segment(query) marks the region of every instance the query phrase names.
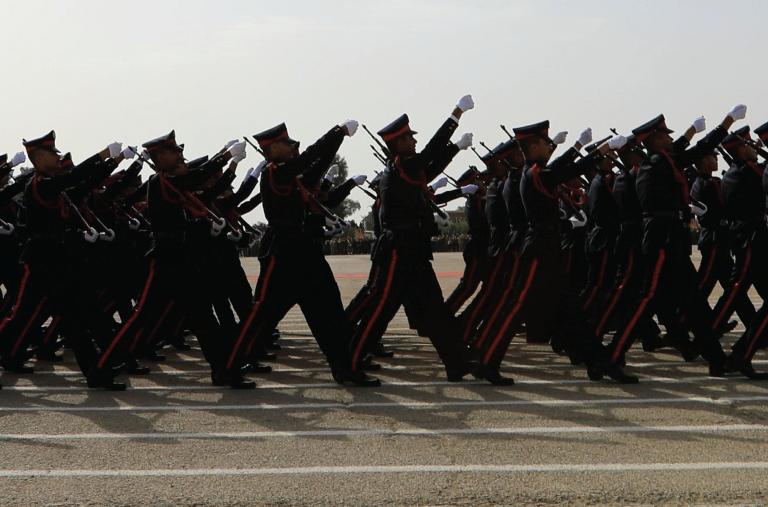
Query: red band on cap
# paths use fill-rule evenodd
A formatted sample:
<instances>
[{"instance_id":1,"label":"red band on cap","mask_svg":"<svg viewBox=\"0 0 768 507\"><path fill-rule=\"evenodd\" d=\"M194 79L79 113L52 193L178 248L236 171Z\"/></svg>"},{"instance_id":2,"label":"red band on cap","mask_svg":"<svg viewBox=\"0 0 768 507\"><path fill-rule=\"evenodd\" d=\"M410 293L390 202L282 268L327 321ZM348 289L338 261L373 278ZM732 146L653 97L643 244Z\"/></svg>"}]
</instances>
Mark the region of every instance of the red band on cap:
<instances>
[{"instance_id":1,"label":"red band on cap","mask_svg":"<svg viewBox=\"0 0 768 507\"><path fill-rule=\"evenodd\" d=\"M382 135L382 139L386 142L388 142L410 131L410 126L407 122L402 128L394 132L387 134Z\"/></svg>"},{"instance_id":2,"label":"red band on cap","mask_svg":"<svg viewBox=\"0 0 768 507\"><path fill-rule=\"evenodd\" d=\"M259 142L258 140L259 144L262 148L265 148L276 142L280 140L288 137L288 133L287 131L283 131L282 133L277 136L273 138L260 139Z\"/></svg>"}]
</instances>

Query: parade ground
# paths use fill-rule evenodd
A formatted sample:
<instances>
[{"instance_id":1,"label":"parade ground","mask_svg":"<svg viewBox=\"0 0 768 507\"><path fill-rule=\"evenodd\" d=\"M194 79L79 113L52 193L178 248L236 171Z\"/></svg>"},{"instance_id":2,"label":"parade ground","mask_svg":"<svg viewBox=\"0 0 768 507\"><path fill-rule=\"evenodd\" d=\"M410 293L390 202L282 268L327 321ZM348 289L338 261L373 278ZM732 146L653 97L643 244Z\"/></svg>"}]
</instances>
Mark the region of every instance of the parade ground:
<instances>
[{"instance_id":1,"label":"parade ground","mask_svg":"<svg viewBox=\"0 0 768 507\"><path fill-rule=\"evenodd\" d=\"M336 505L635 504L763 505L768 499L768 383L707 378L705 363L685 364L674 353L645 353L637 347L629 354L630 370L640 375L642 384L626 386L588 381L583 369L575 368L543 346L513 341L503 370L517 381L514 387L497 387L470 379L460 384L448 383L429 342L410 329L402 312L390 324L385 340L396 356L382 361L382 387L370 389L339 387L333 381L298 307L280 324L282 348L272 374L251 376L258 384L253 392L211 387L209 371L197 347L185 354L167 350L168 361L151 365L155 373L130 379L127 392L89 391L69 352L61 365L39 364L34 376L3 375L0 396L0 503L18 505ZM370 262L366 256L329 257L346 304L365 281ZM437 254L435 264L445 295L457 284L463 265L460 254ZM255 259L243 259L253 283L259 267ZM759 370L768 367L764 352L754 360ZM723 338L730 345L737 334Z\"/></svg>"}]
</instances>

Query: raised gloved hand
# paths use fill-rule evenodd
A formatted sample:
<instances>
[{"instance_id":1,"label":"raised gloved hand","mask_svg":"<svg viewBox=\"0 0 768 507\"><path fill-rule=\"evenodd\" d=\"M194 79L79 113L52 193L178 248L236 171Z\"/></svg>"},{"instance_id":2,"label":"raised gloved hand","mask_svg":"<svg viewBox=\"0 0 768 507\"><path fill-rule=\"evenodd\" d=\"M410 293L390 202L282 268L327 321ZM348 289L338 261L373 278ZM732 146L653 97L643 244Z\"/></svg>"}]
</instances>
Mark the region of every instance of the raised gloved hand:
<instances>
[{"instance_id":1,"label":"raised gloved hand","mask_svg":"<svg viewBox=\"0 0 768 507\"><path fill-rule=\"evenodd\" d=\"M455 144L460 150L465 150L470 147L473 143L473 133L464 133L460 138Z\"/></svg>"},{"instance_id":2,"label":"raised gloved hand","mask_svg":"<svg viewBox=\"0 0 768 507\"><path fill-rule=\"evenodd\" d=\"M343 124L343 125L346 130L348 136L351 137L355 134L358 128L359 124L356 120L346 120Z\"/></svg>"},{"instance_id":3,"label":"raised gloved hand","mask_svg":"<svg viewBox=\"0 0 768 507\"><path fill-rule=\"evenodd\" d=\"M120 142L114 142L110 144L109 144L107 148L108 148L110 158L114 158L118 156L122 151L122 143Z\"/></svg>"},{"instance_id":4,"label":"raised gloved hand","mask_svg":"<svg viewBox=\"0 0 768 507\"><path fill-rule=\"evenodd\" d=\"M239 141L238 139L234 139L227 142L224 147L224 150L228 150L228 149Z\"/></svg>"},{"instance_id":5,"label":"raised gloved hand","mask_svg":"<svg viewBox=\"0 0 768 507\"><path fill-rule=\"evenodd\" d=\"M136 148L129 146L122 150L121 154L124 160L129 160L133 159L137 155Z\"/></svg>"},{"instance_id":6,"label":"raised gloved hand","mask_svg":"<svg viewBox=\"0 0 768 507\"><path fill-rule=\"evenodd\" d=\"M367 175L357 175L352 178L355 183L355 185L361 185L365 183L367 179Z\"/></svg>"},{"instance_id":7,"label":"raised gloved hand","mask_svg":"<svg viewBox=\"0 0 768 507\"><path fill-rule=\"evenodd\" d=\"M708 210L708 208L706 204L695 199L691 199L691 203L689 204L690 210L691 208L692 213L698 217L700 217L706 214Z\"/></svg>"},{"instance_id":8,"label":"raised gloved hand","mask_svg":"<svg viewBox=\"0 0 768 507\"><path fill-rule=\"evenodd\" d=\"M552 142L557 145L564 143L567 137L568 132L566 131L562 131L557 134L552 138Z\"/></svg>"},{"instance_id":9,"label":"raised gloved hand","mask_svg":"<svg viewBox=\"0 0 768 507\"><path fill-rule=\"evenodd\" d=\"M245 179L251 178L255 178L257 181L266 166L266 161L263 161L255 167L250 168L246 173Z\"/></svg>"},{"instance_id":10,"label":"raised gloved hand","mask_svg":"<svg viewBox=\"0 0 768 507\"><path fill-rule=\"evenodd\" d=\"M738 104L732 108L728 115L733 121L737 121L745 118L747 110L747 106L742 104Z\"/></svg>"},{"instance_id":11,"label":"raised gloved hand","mask_svg":"<svg viewBox=\"0 0 768 507\"><path fill-rule=\"evenodd\" d=\"M477 185L473 184L467 184L469 185L462 186L461 189L462 195L466 196L475 194L478 190L479 188Z\"/></svg>"},{"instance_id":12,"label":"raised gloved hand","mask_svg":"<svg viewBox=\"0 0 768 507\"><path fill-rule=\"evenodd\" d=\"M704 116L700 116L693 121L692 126L695 130L696 133L700 133L706 130L706 121Z\"/></svg>"},{"instance_id":13,"label":"raised gloved hand","mask_svg":"<svg viewBox=\"0 0 768 507\"><path fill-rule=\"evenodd\" d=\"M328 181L329 182L333 182L333 180L337 177L339 170L339 169L338 165L334 164L330 166L330 167L326 173L324 179Z\"/></svg>"},{"instance_id":14,"label":"raised gloved hand","mask_svg":"<svg viewBox=\"0 0 768 507\"><path fill-rule=\"evenodd\" d=\"M579 211L576 215L572 216L568 219L574 229L580 228L584 227L587 223L587 219L586 215L583 210L579 210Z\"/></svg>"},{"instance_id":15,"label":"raised gloved hand","mask_svg":"<svg viewBox=\"0 0 768 507\"><path fill-rule=\"evenodd\" d=\"M473 99L471 95L466 95L461 97L458 102L456 107L463 112L473 109L475 106Z\"/></svg>"},{"instance_id":16,"label":"raised gloved hand","mask_svg":"<svg viewBox=\"0 0 768 507\"><path fill-rule=\"evenodd\" d=\"M582 147L587 145L592 142L593 136L592 129L588 127L580 133L577 141Z\"/></svg>"},{"instance_id":17,"label":"raised gloved hand","mask_svg":"<svg viewBox=\"0 0 768 507\"><path fill-rule=\"evenodd\" d=\"M430 185L431 190L434 192L443 187L447 185L448 181L447 177L443 176L436 181Z\"/></svg>"},{"instance_id":18,"label":"raised gloved hand","mask_svg":"<svg viewBox=\"0 0 768 507\"><path fill-rule=\"evenodd\" d=\"M26 154L23 152L17 152L12 158L10 163L11 167L15 167L22 163L26 162Z\"/></svg>"},{"instance_id":19,"label":"raised gloved hand","mask_svg":"<svg viewBox=\"0 0 768 507\"><path fill-rule=\"evenodd\" d=\"M237 142L233 144L226 149L232 157L232 162L237 163L241 161L246 158L246 154L245 150L246 148L246 144L243 140L242 142Z\"/></svg>"},{"instance_id":20,"label":"raised gloved hand","mask_svg":"<svg viewBox=\"0 0 768 507\"><path fill-rule=\"evenodd\" d=\"M621 135L617 135L608 140L608 147L613 151L619 150L625 146L627 142L627 138Z\"/></svg>"}]
</instances>

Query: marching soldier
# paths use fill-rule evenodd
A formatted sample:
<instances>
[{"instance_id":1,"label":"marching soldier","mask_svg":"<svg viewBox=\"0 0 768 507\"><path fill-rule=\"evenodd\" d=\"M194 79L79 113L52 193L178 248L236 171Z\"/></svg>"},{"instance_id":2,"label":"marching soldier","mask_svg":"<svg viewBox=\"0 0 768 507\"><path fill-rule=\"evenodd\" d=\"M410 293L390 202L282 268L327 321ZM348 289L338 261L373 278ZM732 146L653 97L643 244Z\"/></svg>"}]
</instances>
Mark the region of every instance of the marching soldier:
<instances>
[{"instance_id":1,"label":"marching soldier","mask_svg":"<svg viewBox=\"0 0 768 507\"><path fill-rule=\"evenodd\" d=\"M617 372L616 380L623 383L636 383L639 379L623 372L621 368L625 353L636 338L635 329L637 323L655 311L667 327L677 323L680 310L687 315L686 324L694 334L694 342L702 356L709 362L709 373L713 376L725 375L726 356L712 329L713 315L707 302L696 288L696 272L689 255L689 235L686 221L689 211L690 196L686 178L682 171L700 152L713 150L727 135L727 130L734 121L745 118L746 106L735 107L715 130L708 134L706 142L699 143L693 150L686 150L688 138L684 136L674 143L662 114L632 131L638 143L644 143L650 156L640 167L637 178L637 191L643 214L642 254L645 260L643 283L638 303L629 319L615 334L609 352L609 368Z\"/></svg>"},{"instance_id":2,"label":"marching soldier","mask_svg":"<svg viewBox=\"0 0 768 507\"><path fill-rule=\"evenodd\" d=\"M327 359L334 379L340 384L351 382L359 386L379 386L379 379L371 378L361 371L350 370L348 346L352 326L345 317L339 290L322 250L322 239L317 237L313 228L307 222L311 206L318 206L305 182L317 181L330 165L345 136L355 135L358 125L356 121L350 120L341 125L335 126L313 145L300 153L298 142L290 138L284 123L254 136L264 152L268 164L261 181L261 192L265 214L270 225L261 243L260 256L261 269L255 292L255 303L249 316L241 325L239 333L226 359L225 371L235 375L248 360L248 350L264 345L254 341L264 339L288 310L298 303L314 336Z\"/></svg>"},{"instance_id":3,"label":"marching soldier","mask_svg":"<svg viewBox=\"0 0 768 507\"><path fill-rule=\"evenodd\" d=\"M466 134L455 144L449 141L463 113L475 107L471 96L465 96L421 152L416 152L416 141L407 115L403 115L378 132L388 148L389 160L380 184L382 234L377 244L376 256L380 259L381 267L373 283L374 303L366 309L351 342L351 368L353 372L361 372L371 337L380 336L402 303L420 334L428 336L444 365L449 381L460 381L472 368L463 356L463 349L453 316L444 302L441 290L431 263L432 256L430 238L435 232L434 210L427 188L428 182L435 178L460 149L467 149L471 144L471 134Z\"/></svg>"}]
</instances>

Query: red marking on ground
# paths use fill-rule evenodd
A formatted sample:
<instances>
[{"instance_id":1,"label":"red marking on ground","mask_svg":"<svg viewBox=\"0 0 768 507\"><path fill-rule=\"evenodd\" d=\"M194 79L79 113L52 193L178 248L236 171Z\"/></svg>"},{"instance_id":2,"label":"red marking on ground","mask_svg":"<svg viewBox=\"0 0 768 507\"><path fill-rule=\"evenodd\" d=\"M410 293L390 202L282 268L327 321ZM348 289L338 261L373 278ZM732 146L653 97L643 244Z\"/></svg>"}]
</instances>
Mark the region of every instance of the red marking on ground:
<instances>
[{"instance_id":1,"label":"red marking on ground","mask_svg":"<svg viewBox=\"0 0 768 507\"><path fill-rule=\"evenodd\" d=\"M337 279L368 279L368 273L335 273L334 276ZM462 272L436 272L437 278L459 278L462 276ZM248 276L249 281L253 282L257 281L258 276L254 275Z\"/></svg>"}]
</instances>

